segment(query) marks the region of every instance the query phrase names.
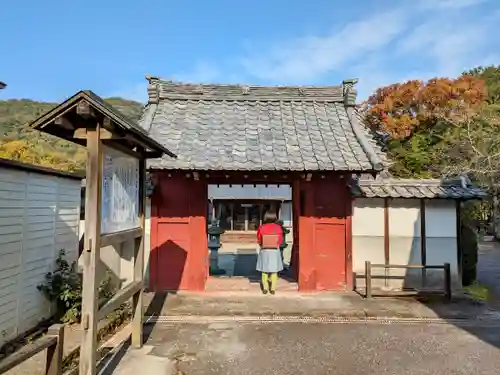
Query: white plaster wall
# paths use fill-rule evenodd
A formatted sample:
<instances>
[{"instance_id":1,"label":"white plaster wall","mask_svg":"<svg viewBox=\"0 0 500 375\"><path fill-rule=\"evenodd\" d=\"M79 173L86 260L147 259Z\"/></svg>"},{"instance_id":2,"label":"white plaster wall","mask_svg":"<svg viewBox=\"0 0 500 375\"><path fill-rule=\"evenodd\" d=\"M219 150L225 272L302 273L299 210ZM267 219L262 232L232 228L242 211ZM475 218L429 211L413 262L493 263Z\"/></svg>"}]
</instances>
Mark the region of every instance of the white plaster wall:
<instances>
[{"instance_id":1,"label":"white plaster wall","mask_svg":"<svg viewBox=\"0 0 500 375\"><path fill-rule=\"evenodd\" d=\"M353 233L353 270L357 275L357 286L364 287L365 260L374 263L384 263L384 204L383 199L365 199L355 199L352 229ZM446 262L451 264L452 280L455 288L460 287L457 255L455 201L432 200L426 202L426 228L427 264L441 265ZM421 264L420 247L420 201L416 199L392 199L389 206L389 230L390 240L389 263L394 264ZM400 289L404 287L420 287L422 282L422 270L391 269L387 271L381 269L372 271L375 276L383 275L388 277L373 279L373 286L390 289ZM442 270L427 270L426 275L426 286L432 288L440 288L444 282Z\"/></svg>"},{"instance_id":2,"label":"white plaster wall","mask_svg":"<svg viewBox=\"0 0 500 375\"><path fill-rule=\"evenodd\" d=\"M363 198L355 200L353 207L352 228L353 266L353 271L357 276L356 283L360 286L364 285L364 281L358 277L365 274L365 261L369 261L373 263L384 263L384 241L383 237L384 231L384 217L382 208L384 203L383 199L366 199ZM379 270L374 270L374 274L384 274Z\"/></svg>"}]
</instances>

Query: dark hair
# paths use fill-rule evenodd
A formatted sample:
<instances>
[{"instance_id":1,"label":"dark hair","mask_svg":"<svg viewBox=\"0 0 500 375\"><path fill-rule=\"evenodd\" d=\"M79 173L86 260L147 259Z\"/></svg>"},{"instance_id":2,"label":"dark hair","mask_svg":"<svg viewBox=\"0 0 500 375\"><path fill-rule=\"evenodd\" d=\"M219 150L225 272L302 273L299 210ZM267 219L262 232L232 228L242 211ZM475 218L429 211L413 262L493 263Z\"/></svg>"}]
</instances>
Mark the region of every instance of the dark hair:
<instances>
[{"instance_id":1,"label":"dark hair","mask_svg":"<svg viewBox=\"0 0 500 375\"><path fill-rule=\"evenodd\" d=\"M278 218L276 212L271 210L269 210L265 212L263 219L263 223L265 224L272 223L276 223Z\"/></svg>"}]
</instances>

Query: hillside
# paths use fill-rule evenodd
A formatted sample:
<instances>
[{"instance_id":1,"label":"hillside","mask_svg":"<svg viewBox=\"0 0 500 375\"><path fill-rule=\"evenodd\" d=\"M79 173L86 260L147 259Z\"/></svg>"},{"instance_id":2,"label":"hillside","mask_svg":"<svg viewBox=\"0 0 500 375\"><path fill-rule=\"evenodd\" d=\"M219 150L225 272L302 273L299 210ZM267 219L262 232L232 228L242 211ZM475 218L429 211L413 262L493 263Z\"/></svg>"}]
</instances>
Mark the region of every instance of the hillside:
<instances>
[{"instance_id":1,"label":"hillside","mask_svg":"<svg viewBox=\"0 0 500 375\"><path fill-rule=\"evenodd\" d=\"M40 132L30 129L27 124L57 105L55 103L39 102L27 99L0 101L0 157L18 160L30 163L64 170L73 171L81 170L84 165L85 155L83 148L74 144ZM107 98L106 101L131 120L136 121L140 118L143 105L134 101L117 98Z\"/></svg>"}]
</instances>

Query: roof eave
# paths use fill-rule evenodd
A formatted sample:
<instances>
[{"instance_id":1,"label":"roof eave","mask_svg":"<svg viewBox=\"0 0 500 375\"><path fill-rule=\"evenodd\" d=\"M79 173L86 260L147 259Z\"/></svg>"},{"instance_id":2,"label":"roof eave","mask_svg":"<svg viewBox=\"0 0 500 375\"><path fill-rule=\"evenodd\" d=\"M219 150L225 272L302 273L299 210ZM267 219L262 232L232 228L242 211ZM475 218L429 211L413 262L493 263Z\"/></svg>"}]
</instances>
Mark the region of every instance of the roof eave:
<instances>
[{"instance_id":1,"label":"roof eave","mask_svg":"<svg viewBox=\"0 0 500 375\"><path fill-rule=\"evenodd\" d=\"M84 101L90 106L104 116L108 118L120 129L130 134L135 140L138 145L145 146L148 150L147 157L159 157L165 154L175 158L177 156L172 152L155 140L148 136L146 132L126 119L114 109L105 103L104 100L91 91L79 91L79 92L35 120L28 125L34 129L65 139L71 142L85 146L86 140L77 139L73 138L74 129L68 129L62 124L56 124L56 120L75 110L78 104Z\"/></svg>"}]
</instances>

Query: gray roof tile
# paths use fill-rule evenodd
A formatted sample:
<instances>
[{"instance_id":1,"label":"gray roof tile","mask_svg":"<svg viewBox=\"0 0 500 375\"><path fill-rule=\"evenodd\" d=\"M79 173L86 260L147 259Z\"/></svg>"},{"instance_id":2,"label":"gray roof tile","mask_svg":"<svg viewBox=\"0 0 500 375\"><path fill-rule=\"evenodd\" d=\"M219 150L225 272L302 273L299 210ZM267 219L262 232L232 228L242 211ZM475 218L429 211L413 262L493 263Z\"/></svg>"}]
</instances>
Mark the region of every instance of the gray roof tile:
<instances>
[{"instance_id":1,"label":"gray roof tile","mask_svg":"<svg viewBox=\"0 0 500 375\"><path fill-rule=\"evenodd\" d=\"M378 198L406 198L435 199L439 198L444 199L462 199L462 200L487 198L487 193L483 190L473 186L470 182L465 179L451 179L447 180L431 179L400 179L392 177L388 171L384 170L375 178L368 174L362 174L359 178L353 177L351 181L351 190L355 197Z\"/></svg>"},{"instance_id":2,"label":"gray roof tile","mask_svg":"<svg viewBox=\"0 0 500 375\"><path fill-rule=\"evenodd\" d=\"M178 155L176 159L166 157L149 161L149 167L167 169L230 170L305 170L368 171L381 170L386 164L386 157L355 114L350 120L344 101L343 86L319 87L271 87L228 85L195 85L181 84L150 78L149 101L140 123L149 135Z\"/></svg>"}]
</instances>

